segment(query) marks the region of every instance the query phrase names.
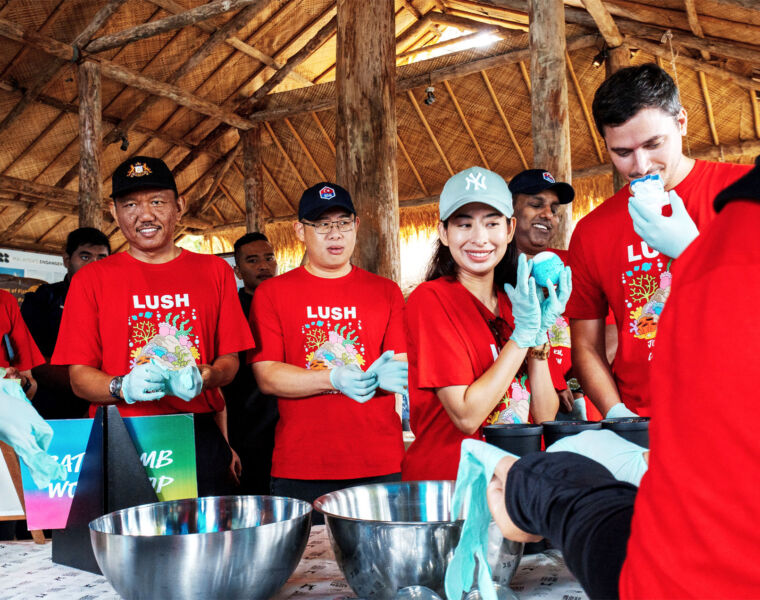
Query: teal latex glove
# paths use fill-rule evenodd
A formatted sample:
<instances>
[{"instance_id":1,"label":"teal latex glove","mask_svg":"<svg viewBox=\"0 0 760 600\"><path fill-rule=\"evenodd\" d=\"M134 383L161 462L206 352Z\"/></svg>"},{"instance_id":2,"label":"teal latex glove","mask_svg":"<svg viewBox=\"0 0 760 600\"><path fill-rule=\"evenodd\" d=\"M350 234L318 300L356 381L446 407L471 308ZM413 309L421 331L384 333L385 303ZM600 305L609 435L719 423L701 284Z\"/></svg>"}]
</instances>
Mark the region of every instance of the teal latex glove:
<instances>
[{"instance_id":1,"label":"teal latex glove","mask_svg":"<svg viewBox=\"0 0 760 600\"><path fill-rule=\"evenodd\" d=\"M634 418L640 416L628 409L621 401L610 408L604 418L610 419L615 418Z\"/></svg>"},{"instance_id":2,"label":"teal latex glove","mask_svg":"<svg viewBox=\"0 0 760 600\"><path fill-rule=\"evenodd\" d=\"M669 217L662 216L660 206L648 204L634 196L629 199L628 209L634 225L635 232L653 249L669 257L677 258L699 234L698 229L686 210L682 200L673 189L668 194L673 215Z\"/></svg>"},{"instance_id":3,"label":"teal latex glove","mask_svg":"<svg viewBox=\"0 0 760 600\"><path fill-rule=\"evenodd\" d=\"M485 600L497 600L496 593L487 561L488 537L488 528L491 518L487 503L486 490L499 461L506 456L513 456L492 445L477 440L467 439L462 442L456 485L452 501L452 515L459 515L464 505L468 506L466 518L459 541L445 575L445 587L446 595L449 600L460 600L472 588L477 558L478 570L478 587L481 597Z\"/></svg>"},{"instance_id":4,"label":"teal latex glove","mask_svg":"<svg viewBox=\"0 0 760 600\"><path fill-rule=\"evenodd\" d=\"M345 366L337 366L330 370L330 383L334 388L350 398L360 403L365 403L373 397L378 385L378 378L376 373L364 372L357 365L351 365Z\"/></svg>"},{"instance_id":5,"label":"teal latex glove","mask_svg":"<svg viewBox=\"0 0 760 600\"><path fill-rule=\"evenodd\" d=\"M520 348L528 348L534 346L541 326L541 305L536 289L536 282L530 275L532 268L532 262L526 260L525 254L521 254L518 259L517 277L516 286L505 284L504 289L510 301L515 324L515 329L510 337Z\"/></svg>"},{"instance_id":6,"label":"teal latex glove","mask_svg":"<svg viewBox=\"0 0 760 600\"><path fill-rule=\"evenodd\" d=\"M388 350L381 355L367 370L368 373L374 373L377 375L378 387L384 390L395 393L404 394L408 394L408 362L395 360L392 358L396 353L392 350Z\"/></svg>"},{"instance_id":7,"label":"teal latex glove","mask_svg":"<svg viewBox=\"0 0 760 600\"><path fill-rule=\"evenodd\" d=\"M568 436L559 440L547 448L547 452L556 452L567 451L583 455L601 464L609 470L616 479L639 486L641 479L649 467L643 457L647 449L637 445L623 438L610 430L602 429L600 430L588 430L572 436Z\"/></svg>"},{"instance_id":8,"label":"teal latex glove","mask_svg":"<svg viewBox=\"0 0 760 600\"><path fill-rule=\"evenodd\" d=\"M52 428L40 416L26 397L18 380L0 379L0 440L10 445L29 469L35 484L39 488L47 487L51 480L67 478L67 470L46 452L53 437Z\"/></svg>"},{"instance_id":9,"label":"teal latex glove","mask_svg":"<svg viewBox=\"0 0 760 600\"><path fill-rule=\"evenodd\" d=\"M203 384L201 373L197 366L193 364L178 370L165 370L164 373L166 384L166 393L178 397L187 402L198 396L201 393Z\"/></svg>"},{"instance_id":10,"label":"teal latex glove","mask_svg":"<svg viewBox=\"0 0 760 600\"><path fill-rule=\"evenodd\" d=\"M164 374L164 370L160 367L152 363L146 363L135 366L123 379L122 390L125 401L130 404L140 401L156 401L163 397L166 393L166 384Z\"/></svg>"},{"instance_id":11,"label":"teal latex glove","mask_svg":"<svg viewBox=\"0 0 760 600\"><path fill-rule=\"evenodd\" d=\"M556 292L549 280L545 281L548 295L541 303L541 325L535 341L533 345L536 346L542 345L548 341L548 331L557 321L564 312L568 301L572 291L572 277L570 267L564 267L559 276L559 281Z\"/></svg>"}]
</instances>

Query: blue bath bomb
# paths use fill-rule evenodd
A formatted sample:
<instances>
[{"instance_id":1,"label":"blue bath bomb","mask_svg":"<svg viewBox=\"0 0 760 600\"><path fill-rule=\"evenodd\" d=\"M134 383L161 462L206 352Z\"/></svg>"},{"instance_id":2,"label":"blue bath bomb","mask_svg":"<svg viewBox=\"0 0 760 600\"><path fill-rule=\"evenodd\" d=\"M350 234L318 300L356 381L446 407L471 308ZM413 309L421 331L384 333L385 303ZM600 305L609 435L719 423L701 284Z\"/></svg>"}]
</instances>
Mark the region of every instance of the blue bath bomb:
<instances>
[{"instance_id":1,"label":"blue bath bomb","mask_svg":"<svg viewBox=\"0 0 760 600\"><path fill-rule=\"evenodd\" d=\"M547 279L549 279L553 285L558 285L559 281L559 277L565 266L559 256L552 252L546 251L536 254L533 260L533 264L532 275L535 279L537 284L545 288Z\"/></svg>"}]
</instances>

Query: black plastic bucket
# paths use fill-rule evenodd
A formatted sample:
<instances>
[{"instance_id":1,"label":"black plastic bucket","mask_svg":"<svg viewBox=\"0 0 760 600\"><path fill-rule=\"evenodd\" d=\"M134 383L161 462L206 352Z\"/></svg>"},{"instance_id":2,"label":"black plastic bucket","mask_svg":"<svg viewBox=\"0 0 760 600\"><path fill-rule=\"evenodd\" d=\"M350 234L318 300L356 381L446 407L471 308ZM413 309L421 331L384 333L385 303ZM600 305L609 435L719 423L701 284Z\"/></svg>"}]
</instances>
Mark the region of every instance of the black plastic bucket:
<instances>
[{"instance_id":1,"label":"black plastic bucket","mask_svg":"<svg viewBox=\"0 0 760 600\"><path fill-rule=\"evenodd\" d=\"M601 422L587 421L550 421L542 423L545 447L547 448L552 444L561 439L568 436L574 435L586 430L597 430L602 428Z\"/></svg>"},{"instance_id":2,"label":"black plastic bucket","mask_svg":"<svg viewBox=\"0 0 760 600\"><path fill-rule=\"evenodd\" d=\"M519 457L532 452L540 451L541 447L541 440L543 429L542 425L532 424L503 424L499 425L491 425L484 427L484 433L486 442L496 446Z\"/></svg>"},{"instance_id":3,"label":"black plastic bucket","mask_svg":"<svg viewBox=\"0 0 760 600\"><path fill-rule=\"evenodd\" d=\"M606 419L601 422L603 428L612 430L622 437L642 447L649 448L649 417L627 417L623 418Z\"/></svg>"}]
</instances>

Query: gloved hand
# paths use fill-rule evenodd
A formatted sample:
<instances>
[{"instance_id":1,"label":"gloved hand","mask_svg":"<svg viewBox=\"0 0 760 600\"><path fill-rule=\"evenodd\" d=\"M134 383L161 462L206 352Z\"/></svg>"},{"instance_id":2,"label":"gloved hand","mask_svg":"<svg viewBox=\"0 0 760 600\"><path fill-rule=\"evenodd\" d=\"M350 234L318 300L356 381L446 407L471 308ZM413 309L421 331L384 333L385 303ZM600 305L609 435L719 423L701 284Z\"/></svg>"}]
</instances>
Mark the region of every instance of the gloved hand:
<instances>
[{"instance_id":1,"label":"gloved hand","mask_svg":"<svg viewBox=\"0 0 760 600\"><path fill-rule=\"evenodd\" d=\"M558 294L554 287L549 281L545 282L548 295L541 303L541 325L535 341L533 345L536 346L542 345L548 341L548 332L551 327L564 312L568 301L572 291L572 279L570 267L565 267L559 276Z\"/></svg>"},{"instance_id":2,"label":"gloved hand","mask_svg":"<svg viewBox=\"0 0 760 600\"><path fill-rule=\"evenodd\" d=\"M536 282L530 275L532 268L532 262L526 260L525 255L521 254L518 260L516 287L505 283L504 289L510 301L515 324L515 328L510 338L521 348L529 348L534 346L541 326L541 307L540 300L536 291Z\"/></svg>"},{"instance_id":3,"label":"gloved hand","mask_svg":"<svg viewBox=\"0 0 760 600\"><path fill-rule=\"evenodd\" d=\"M602 429L600 430L588 430L572 436L568 436L559 440L547 448L547 452L559 452L564 451L573 452L587 457L601 464L609 470L616 479L628 482L638 486L648 467L643 455L648 450L623 438L610 430Z\"/></svg>"},{"instance_id":4,"label":"gloved hand","mask_svg":"<svg viewBox=\"0 0 760 600\"><path fill-rule=\"evenodd\" d=\"M178 397L184 401L188 402L200 394L202 390L203 383L201 373L197 366L193 364L178 370L172 370L168 369L164 371L166 386L166 393Z\"/></svg>"},{"instance_id":5,"label":"gloved hand","mask_svg":"<svg viewBox=\"0 0 760 600\"><path fill-rule=\"evenodd\" d=\"M478 564L478 585L481 597L485 600L496 600L496 594L487 561L488 529L491 517L487 502L486 490L499 461L506 456L513 456L492 445L477 440L467 439L462 442L456 485L452 501L452 515L459 515L463 506L468 502L468 511L459 541L445 575L445 589L447 598L460 598L472 588L477 557Z\"/></svg>"},{"instance_id":6,"label":"gloved hand","mask_svg":"<svg viewBox=\"0 0 760 600\"><path fill-rule=\"evenodd\" d=\"M378 378L376 373L364 372L357 365L351 365L345 366L337 366L330 370L330 382L333 387L345 395L360 403L366 402L372 398L378 386Z\"/></svg>"},{"instance_id":7,"label":"gloved hand","mask_svg":"<svg viewBox=\"0 0 760 600\"><path fill-rule=\"evenodd\" d=\"M635 232L652 248L671 258L677 258L699 234L698 229L686 210L682 199L672 189L668 194L673 213L670 217L662 216L660 208L651 206L642 201L637 200L636 196L629 198L628 210L634 225Z\"/></svg>"},{"instance_id":8,"label":"gloved hand","mask_svg":"<svg viewBox=\"0 0 760 600\"><path fill-rule=\"evenodd\" d=\"M18 380L0 379L0 440L10 445L28 467L37 488L45 488L53 479L67 479L67 470L46 452L53 437L52 428L40 416L26 397Z\"/></svg>"},{"instance_id":9,"label":"gloved hand","mask_svg":"<svg viewBox=\"0 0 760 600\"><path fill-rule=\"evenodd\" d=\"M163 397L166 393L166 384L164 376L164 370L152 363L146 363L135 366L123 379L122 386L123 397L127 403L132 404L138 401L156 401Z\"/></svg>"},{"instance_id":10,"label":"gloved hand","mask_svg":"<svg viewBox=\"0 0 760 600\"><path fill-rule=\"evenodd\" d=\"M408 362L395 360L393 358L395 352L392 350L388 350L381 355L367 370L368 373L376 373L378 381L378 387L384 390L396 393L403 394L408 393Z\"/></svg>"},{"instance_id":11,"label":"gloved hand","mask_svg":"<svg viewBox=\"0 0 760 600\"><path fill-rule=\"evenodd\" d=\"M628 409L621 401L610 408L604 418L610 419L615 418L634 418L640 416Z\"/></svg>"}]
</instances>

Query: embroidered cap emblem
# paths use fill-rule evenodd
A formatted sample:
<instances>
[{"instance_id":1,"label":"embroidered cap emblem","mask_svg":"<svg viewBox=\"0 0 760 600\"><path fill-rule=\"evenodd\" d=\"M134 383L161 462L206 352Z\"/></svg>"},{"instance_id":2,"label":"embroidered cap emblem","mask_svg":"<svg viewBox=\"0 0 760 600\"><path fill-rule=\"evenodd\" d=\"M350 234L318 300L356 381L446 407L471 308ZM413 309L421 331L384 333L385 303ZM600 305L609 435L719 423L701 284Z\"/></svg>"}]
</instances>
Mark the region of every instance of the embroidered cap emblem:
<instances>
[{"instance_id":1,"label":"embroidered cap emblem","mask_svg":"<svg viewBox=\"0 0 760 600\"><path fill-rule=\"evenodd\" d=\"M147 175L151 175L152 171L145 163L137 162L129 166L129 170L126 175L126 177L141 177Z\"/></svg>"},{"instance_id":2,"label":"embroidered cap emblem","mask_svg":"<svg viewBox=\"0 0 760 600\"><path fill-rule=\"evenodd\" d=\"M469 173L466 179L466 191L470 191L470 183L474 186L474 191L481 189L486 190L487 188L484 175L483 173Z\"/></svg>"},{"instance_id":3,"label":"embroidered cap emblem","mask_svg":"<svg viewBox=\"0 0 760 600\"><path fill-rule=\"evenodd\" d=\"M336 196L335 190L328 186L324 186L319 190L319 194L322 200L330 200Z\"/></svg>"},{"instance_id":4,"label":"embroidered cap emblem","mask_svg":"<svg viewBox=\"0 0 760 600\"><path fill-rule=\"evenodd\" d=\"M555 180L553 176L548 172L544 171L542 175L544 179L550 183L554 184Z\"/></svg>"}]
</instances>

